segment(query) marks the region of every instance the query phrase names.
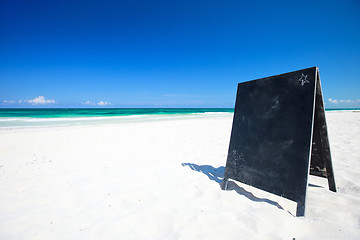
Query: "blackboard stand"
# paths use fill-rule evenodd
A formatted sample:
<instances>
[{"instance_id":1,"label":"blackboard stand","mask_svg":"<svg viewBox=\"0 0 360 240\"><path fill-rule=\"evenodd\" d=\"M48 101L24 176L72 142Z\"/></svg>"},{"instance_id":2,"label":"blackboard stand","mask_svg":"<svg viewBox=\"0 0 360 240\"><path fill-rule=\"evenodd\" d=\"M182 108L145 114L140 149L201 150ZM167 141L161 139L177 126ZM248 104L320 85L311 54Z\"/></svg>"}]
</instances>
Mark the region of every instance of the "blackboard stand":
<instances>
[{"instance_id":1,"label":"blackboard stand","mask_svg":"<svg viewBox=\"0 0 360 240\"><path fill-rule=\"evenodd\" d=\"M238 86L232 130L223 184L223 188L227 189L228 179L233 179L297 202L296 216L305 216L305 210L306 194L309 174L327 178L330 190L336 192L336 188L329 143L319 72L317 67L297 71L241 83Z\"/></svg>"}]
</instances>

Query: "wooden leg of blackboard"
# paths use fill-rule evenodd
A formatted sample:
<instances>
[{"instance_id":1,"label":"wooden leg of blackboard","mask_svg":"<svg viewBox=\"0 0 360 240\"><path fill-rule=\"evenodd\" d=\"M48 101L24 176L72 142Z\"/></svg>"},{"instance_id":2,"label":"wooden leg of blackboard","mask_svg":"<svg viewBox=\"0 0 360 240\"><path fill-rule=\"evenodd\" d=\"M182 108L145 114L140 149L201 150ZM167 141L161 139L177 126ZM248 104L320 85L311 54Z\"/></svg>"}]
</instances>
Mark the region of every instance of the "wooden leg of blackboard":
<instances>
[{"instance_id":1,"label":"wooden leg of blackboard","mask_svg":"<svg viewBox=\"0 0 360 240\"><path fill-rule=\"evenodd\" d=\"M317 77L318 79L316 88L315 113L315 119L314 119L316 127L318 128L314 131L318 131L320 139L320 148L322 152L322 155L324 159L327 175L328 180L329 188L331 191L336 192L336 188L334 174L332 164L328 134L326 121L325 114L325 110L323 102L323 97L321 87L320 78L318 70L317 71Z\"/></svg>"},{"instance_id":2,"label":"wooden leg of blackboard","mask_svg":"<svg viewBox=\"0 0 360 240\"><path fill-rule=\"evenodd\" d=\"M228 184L228 179L225 179L221 182L221 186L222 190L227 190Z\"/></svg>"},{"instance_id":3,"label":"wooden leg of blackboard","mask_svg":"<svg viewBox=\"0 0 360 240\"><path fill-rule=\"evenodd\" d=\"M299 202L297 204L296 216L299 217L304 217L305 215L305 203Z\"/></svg>"},{"instance_id":4,"label":"wooden leg of blackboard","mask_svg":"<svg viewBox=\"0 0 360 240\"><path fill-rule=\"evenodd\" d=\"M330 175L329 172L331 171L328 171L328 179L329 189L334 192L338 191L336 190L336 186L334 176L332 172L331 173Z\"/></svg>"},{"instance_id":5,"label":"wooden leg of blackboard","mask_svg":"<svg viewBox=\"0 0 360 240\"><path fill-rule=\"evenodd\" d=\"M332 164L331 158L330 155L330 150L327 156L330 156L325 159L325 163L327 174L329 189L330 190L334 192L337 192L336 187L334 175Z\"/></svg>"}]
</instances>

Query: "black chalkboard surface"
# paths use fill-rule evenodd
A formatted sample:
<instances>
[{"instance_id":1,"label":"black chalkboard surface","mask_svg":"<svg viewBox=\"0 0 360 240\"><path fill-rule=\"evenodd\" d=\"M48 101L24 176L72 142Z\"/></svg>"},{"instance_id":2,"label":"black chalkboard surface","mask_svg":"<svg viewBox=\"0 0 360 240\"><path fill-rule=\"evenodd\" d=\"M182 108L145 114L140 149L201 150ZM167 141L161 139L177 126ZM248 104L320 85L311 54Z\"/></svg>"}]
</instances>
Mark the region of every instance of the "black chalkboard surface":
<instances>
[{"instance_id":1,"label":"black chalkboard surface","mask_svg":"<svg viewBox=\"0 0 360 240\"><path fill-rule=\"evenodd\" d=\"M318 67L313 67L307 69L245 82L239 83L237 93L232 130L224 179L224 185L226 189L228 179L233 179L289 199L298 203L297 216L305 216L305 203L309 172L314 175L328 178L330 190L336 191L335 182L332 167L322 94Z\"/></svg>"}]
</instances>

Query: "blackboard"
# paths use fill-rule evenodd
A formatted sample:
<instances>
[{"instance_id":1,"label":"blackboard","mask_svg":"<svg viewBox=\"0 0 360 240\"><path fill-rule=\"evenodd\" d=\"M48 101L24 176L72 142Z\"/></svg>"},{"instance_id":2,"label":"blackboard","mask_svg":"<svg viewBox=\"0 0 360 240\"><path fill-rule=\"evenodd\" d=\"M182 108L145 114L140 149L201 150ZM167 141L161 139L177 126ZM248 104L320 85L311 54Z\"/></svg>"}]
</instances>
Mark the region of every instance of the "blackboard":
<instances>
[{"instance_id":1,"label":"blackboard","mask_svg":"<svg viewBox=\"0 0 360 240\"><path fill-rule=\"evenodd\" d=\"M294 201L298 203L297 216L305 216L305 204L309 173L319 176L328 178L330 190L336 191L330 152L320 80L318 67L311 68L241 83L238 84L232 129L224 179L225 187L228 179L233 179Z\"/></svg>"}]
</instances>

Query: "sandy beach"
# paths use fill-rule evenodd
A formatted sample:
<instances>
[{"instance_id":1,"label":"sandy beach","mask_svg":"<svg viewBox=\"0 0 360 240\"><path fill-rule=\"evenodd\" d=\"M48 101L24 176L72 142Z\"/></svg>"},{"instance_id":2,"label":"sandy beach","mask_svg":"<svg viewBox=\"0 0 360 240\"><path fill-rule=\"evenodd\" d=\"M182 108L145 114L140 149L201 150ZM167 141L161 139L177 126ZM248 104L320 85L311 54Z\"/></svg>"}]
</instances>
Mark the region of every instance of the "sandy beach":
<instances>
[{"instance_id":1,"label":"sandy beach","mask_svg":"<svg viewBox=\"0 0 360 240\"><path fill-rule=\"evenodd\" d=\"M295 203L234 181L225 192L219 186L224 173L231 130L232 114L206 115L181 118L168 118L144 121L57 127L41 127L0 130L0 239L187 239L360 239L360 112L341 111L326 113L337 192L328 191L327 180L310 176L307 196L306 217L294 217Z\"/></svg>"}]
</instances>

